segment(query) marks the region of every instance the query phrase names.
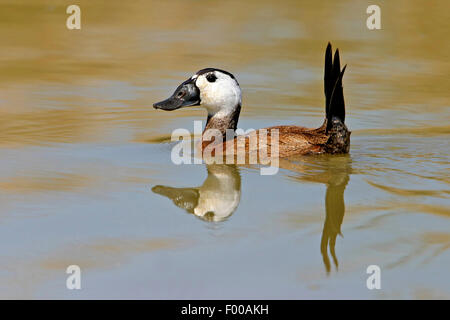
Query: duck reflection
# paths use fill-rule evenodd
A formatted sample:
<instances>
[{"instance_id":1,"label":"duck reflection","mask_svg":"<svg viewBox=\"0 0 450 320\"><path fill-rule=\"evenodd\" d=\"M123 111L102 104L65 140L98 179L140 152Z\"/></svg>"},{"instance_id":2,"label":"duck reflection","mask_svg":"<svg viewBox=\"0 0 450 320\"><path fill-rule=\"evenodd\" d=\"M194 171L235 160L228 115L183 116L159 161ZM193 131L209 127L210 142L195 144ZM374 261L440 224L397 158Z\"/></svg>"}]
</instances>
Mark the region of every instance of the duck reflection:
<instances>
[{"instance_id":1,"label":"duck reflection","mask_svg":"<svg viewBox=\"0 0 450 320\"><path fill-rule=\"evenodd\" d=\"M216 222L225 220L232 215L238 206L240 201L241 191L241 178L238 169L235 165L215 164L206 166L208 175L202 186L190 188L177 188L158 185L152 188L152 192L162 195L171 199L175 205L198 217L203 220Z\"/></svg>"},{"instance_id":2,"label":"duck reflection","mask_svg":"<svg viewBox=\"0 0 450 320\"><path fill-rule=\"evenodd\" d=\"M349 180L351 169L351 159L349 155L335 156L303 157L298 158L280 159L280 168L288 170L295 174L294 179L300 181L323 183L327 186L325 197L325 220L322 233L320 249L327 274L331 271L331 265L329 253L337 270L338 262L335 249L337 235L341 235L341 227L345 213L344 192ZM241 179L238 168L234 165L215 164L207 166L208 175L202 186L191 188L177 188L159 185L152 188L153 192L162 195L171 199L175 205L204 220L217 222L226 220L238 207L241 194Z\"/></svg>"}]
</instances>

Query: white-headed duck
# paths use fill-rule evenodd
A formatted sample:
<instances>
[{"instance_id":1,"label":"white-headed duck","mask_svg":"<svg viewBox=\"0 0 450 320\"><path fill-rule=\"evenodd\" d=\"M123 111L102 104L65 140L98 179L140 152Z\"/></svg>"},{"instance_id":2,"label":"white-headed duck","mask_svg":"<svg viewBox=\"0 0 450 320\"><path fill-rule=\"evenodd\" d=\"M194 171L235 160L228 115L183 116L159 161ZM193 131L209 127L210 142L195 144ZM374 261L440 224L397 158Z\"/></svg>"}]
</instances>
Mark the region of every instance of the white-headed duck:
<instances>
[{"instance_id":1,"label":"white-headed duck","mask_svg":"<svg viewBox=\"0 0 450 320\"><path fill-rule=\"evenodd\" d=\"M324 85L325 97L325 120L320 127L314 129L291 125L280 126L265 128L267 134L266 149L270 150L272 129L278 129L279 135L279 149L278 153L279 157L287 157L292 155L349 153L350 144L350 133L345 124L345 108L342 81L346 66L341 71L339 50L337 50L332 58L332 44L328 43L325 55ZM199 71L176 88L172 96L165 100L154 104L153 108L170 111L185 107L196 106L204 106L208 113L204 134L209 129L219 130L223 136L223 148L228 150L229 145L233 150L236 146L236 135L230 139L226 132L230 129L236 131L242 103L241 89L237 80L231 73L220 69L212 68L207 68ZM259 144L255 146L249 143L248 138L245 143L245 153L257 152L263 146ZM211 143L210 139L202 139L202 149ZM263 128L255 132L258 136Z\"/></svg>"}]
</instances>

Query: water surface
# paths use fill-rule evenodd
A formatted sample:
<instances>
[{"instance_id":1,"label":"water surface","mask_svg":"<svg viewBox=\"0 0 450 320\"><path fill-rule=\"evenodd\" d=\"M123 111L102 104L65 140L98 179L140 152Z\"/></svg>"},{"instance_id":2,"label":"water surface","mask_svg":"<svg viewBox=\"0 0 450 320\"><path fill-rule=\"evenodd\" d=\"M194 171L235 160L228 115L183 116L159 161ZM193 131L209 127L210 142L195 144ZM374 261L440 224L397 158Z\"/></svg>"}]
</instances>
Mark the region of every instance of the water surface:
<instances>
[{"instance_id":1,"label":"water surface","mask_svg":"<svg viewBox=\"0 0 450 320\"><path fill-rule=\"evenodd\" d=\"M56 0L40 1L0 0L0 218L0 298L288 298L450 298L450 216L449 203L450 74L449 7L447 1L430 1L425 8L422 1L378 1L382 10L382 30L370 31L365 27L367 1L249 1L133 1L78 1L82 11L82 30L66 30L66 4ZM179 83L203 67L217 67L234 73L242 88L244 101L239 126L244 129L283 124L319 126L324 118L323 75L323 55L328 40L341 50L343 62L348 64L344 82L348 127L353 131L350 155L298 157L275 176L261 176L257 168L195 165L176 166L169 160L172 144L166 140L175 128L193 129L193 120L205 120L206 113L197 107L169 113L152 109L152 103L166 97ZM82 290L67 290L65 269L74 263L82 268ZM366 268L374 263L382 269L382 290L366 289ZM201 203L203 212L216 211L199 218L194 209Z\"/></svg>"}]
</instances>

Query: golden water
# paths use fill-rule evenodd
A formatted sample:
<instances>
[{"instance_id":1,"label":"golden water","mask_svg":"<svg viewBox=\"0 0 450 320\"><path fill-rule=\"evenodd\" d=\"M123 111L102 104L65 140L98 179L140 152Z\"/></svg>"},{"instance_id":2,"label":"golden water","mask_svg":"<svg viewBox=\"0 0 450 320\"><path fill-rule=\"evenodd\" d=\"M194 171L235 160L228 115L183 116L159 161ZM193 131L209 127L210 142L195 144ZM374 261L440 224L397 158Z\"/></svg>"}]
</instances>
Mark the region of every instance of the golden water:
<instances>
[{"instance_id":1,"label":"golden water","mask_svg":"<svg viewBox=\"0 0 450 320\"><path fill-rule=\"evenodd\" d=\"M366 29L366 7L374 1L132 1L78 1L82 11L82 30L66 29L66 3L54 0L40 1L0 0L0 298L450 298L450 233L449 186L450 90L449 1L377 1L382 11L382 31ZM165 113L150 106L170 94L176 86L202 67L219 67L235 74L243 91L243 107L239 127L246 129L282 124L317 126L323 121L323 54L328 41L340 49L343 62L348 64L344 82L348 126L352 131L352 144L349 156L300 157L275 176L261 176L256 168L218 168L224 180L217 179L202 165L175 166L170 160L171 143L166 140L175 128L193 129L193 120L205 120L205 112L196 107ZM199 191L217 211L234 201L222 219L197 219L188 205L199 202ZM66 290L66 268L73 263L82 268L82 291ZM382 274L382 290L366 289L366 267L379 264ZM211 203L222 194L226 200ZM180 192L186 201L176 201Z\"/></svg>"}]
</instances>

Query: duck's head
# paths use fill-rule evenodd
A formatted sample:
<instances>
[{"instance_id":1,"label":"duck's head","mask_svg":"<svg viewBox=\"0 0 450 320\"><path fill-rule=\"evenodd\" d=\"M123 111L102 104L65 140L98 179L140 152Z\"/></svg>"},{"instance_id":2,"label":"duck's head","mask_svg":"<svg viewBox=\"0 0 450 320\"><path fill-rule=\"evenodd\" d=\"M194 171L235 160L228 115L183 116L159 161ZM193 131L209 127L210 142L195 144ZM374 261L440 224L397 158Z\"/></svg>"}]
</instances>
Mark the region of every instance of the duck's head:
<instances>
[{"instance_id":1,"label":"duck's head","mask_svg":"<svg viewBox=\"0 0 450 320\"><path fill-rule=\"evenodd\" d=\"M170 111L185 107L196 106L202 106L207 109L209 118L216 115L225 116L234 112L237 108L241 106L241 90L237 81L233 75L226 71L214 68L207 68L199 71L191 77L178 86L173 94L168 99L158 102L152 106L156 109Z\"/></svg>"}]
</instances>

